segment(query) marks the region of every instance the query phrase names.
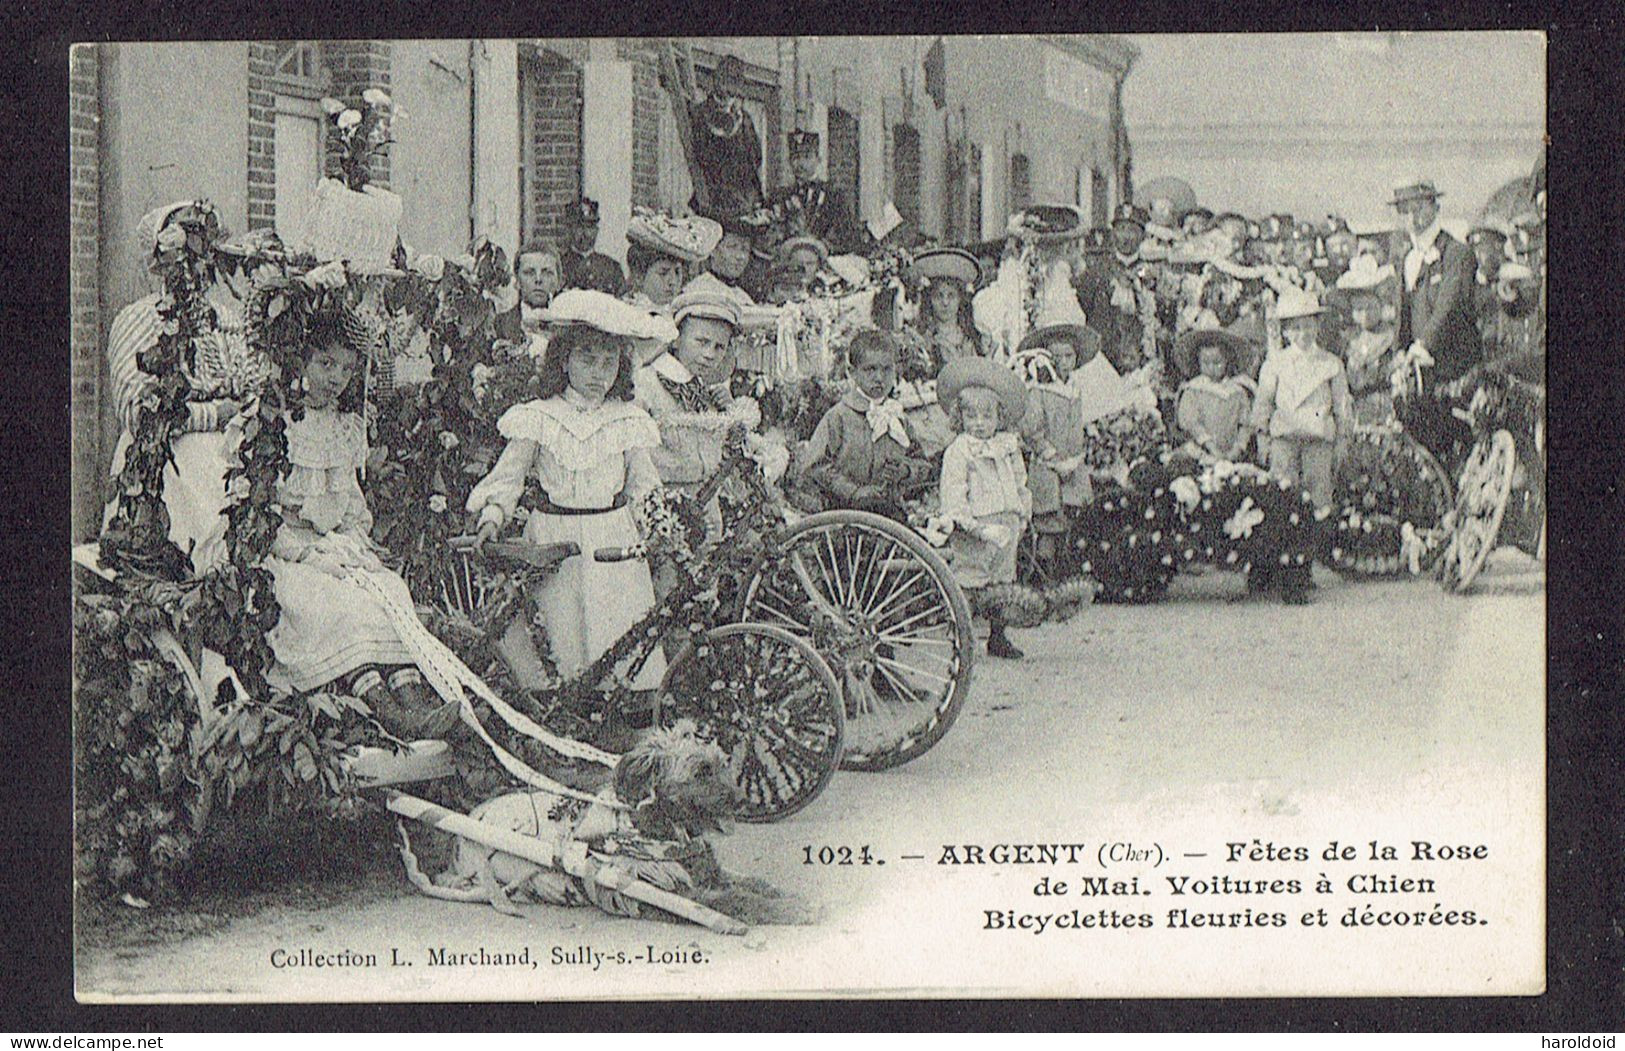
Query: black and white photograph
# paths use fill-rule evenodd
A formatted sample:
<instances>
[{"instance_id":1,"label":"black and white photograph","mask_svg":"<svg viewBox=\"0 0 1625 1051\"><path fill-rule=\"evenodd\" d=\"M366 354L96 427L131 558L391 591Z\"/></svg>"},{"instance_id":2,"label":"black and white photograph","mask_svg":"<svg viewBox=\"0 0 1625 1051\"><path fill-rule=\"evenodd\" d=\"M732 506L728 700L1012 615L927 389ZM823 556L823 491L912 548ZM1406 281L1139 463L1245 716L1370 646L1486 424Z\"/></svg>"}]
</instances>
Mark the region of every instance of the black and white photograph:
<instances>
[{"instance_id":1,"label":"black and white photograph","mask_svg":"<svg viewBox=\"0 0 1625 1051\"><path fill-rule=\"evenodd\" d=\"M1007 998L1533 996L1547 984L1546 45L1541 31L103 41L70 49L73 983L80 1003Z\"/></svg>"}]
</instances>

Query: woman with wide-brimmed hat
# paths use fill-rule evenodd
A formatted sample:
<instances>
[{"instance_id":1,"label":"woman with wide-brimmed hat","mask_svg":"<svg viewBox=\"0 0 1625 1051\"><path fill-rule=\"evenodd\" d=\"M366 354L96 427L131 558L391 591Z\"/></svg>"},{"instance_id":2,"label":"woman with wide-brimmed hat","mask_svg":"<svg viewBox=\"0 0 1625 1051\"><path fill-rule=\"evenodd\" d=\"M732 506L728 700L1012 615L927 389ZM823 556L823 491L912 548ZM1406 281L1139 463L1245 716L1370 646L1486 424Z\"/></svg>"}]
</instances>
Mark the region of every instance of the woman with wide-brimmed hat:
<instances>
[{"instance_id":1,"label":"woman with wide-brimmed hat","mask_svg":"<svg viewBox=\"0 0 1625 1051\"><path fill-rule=\"evenodd\" d=\"M714 220L703 216L674 217L661 213L639 210L632 216L627 229L627 263L632 289L627 300L633 304L655 309L667 307L687 283L690 270L707 261L722 239L724 227Z\"/></svg>"},{"instance_id":2,"label":"woman with wide-brimmed hat","mask_svg":"<svg viewBox=\"0 0 1625 1051\"><path fill-rule=\"evenodd\" d=\"M915 254L912 261L913 270L925 283L924 299L917 326L930 347L936 369L956 358L981 355L982 349L970 312L970 301L980 278L981 266L970 252L960 248L934 247Z\"/></svg>"}]
</instances>

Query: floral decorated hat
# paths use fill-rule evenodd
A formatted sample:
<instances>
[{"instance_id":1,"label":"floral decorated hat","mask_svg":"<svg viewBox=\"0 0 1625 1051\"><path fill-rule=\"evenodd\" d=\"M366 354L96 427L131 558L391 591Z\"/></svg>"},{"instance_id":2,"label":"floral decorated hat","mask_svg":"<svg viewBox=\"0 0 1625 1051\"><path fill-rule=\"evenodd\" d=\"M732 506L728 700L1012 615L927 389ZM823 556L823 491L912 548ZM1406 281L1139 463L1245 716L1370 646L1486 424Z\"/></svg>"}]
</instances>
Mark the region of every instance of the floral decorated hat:
<instances>
[{"instance_id":1,"label":"floral decorated hat","mask_svg":"<svg viewBox=\"0 0 1625 1051\"><path fill-rule=\"evenodd\" d=\"M723 226L715 220L699 215L677 218L662 213L639 209L630 219L626 233L627 239L646 248L689 264L697 264L710 256L723 236Z\"/></svg>"},{"instance_id":2,"label":"floral decorated hat","mask_svg":"<svg viewBox=\"0 0 1625 1051\"><path fill-rule=\"evenodd\" d=\"M985 358L975 357L964 357L951 360L943 368L937 377L937 392L939 405L953 406L962 392L969 387L984 387L994 392L1000 402L1003 425L1013 429L1021 420L1027 409L1027 390L1022 378L1014 369Z\"/></svg>"}]
</instances>

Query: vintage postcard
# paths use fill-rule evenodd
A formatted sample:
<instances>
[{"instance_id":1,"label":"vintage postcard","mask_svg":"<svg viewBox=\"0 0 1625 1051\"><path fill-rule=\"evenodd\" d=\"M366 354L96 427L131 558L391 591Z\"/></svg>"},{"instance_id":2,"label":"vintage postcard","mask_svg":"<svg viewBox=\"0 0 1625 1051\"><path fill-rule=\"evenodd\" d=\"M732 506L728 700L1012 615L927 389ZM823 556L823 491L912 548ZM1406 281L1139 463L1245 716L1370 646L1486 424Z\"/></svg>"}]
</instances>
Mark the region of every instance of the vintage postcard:
<instances>
[{"instance_id":1,"label":"vintage postcard","mask_svg":"<svg viewBox=\"0 0 1625 1051\"><path fill-rule=\"evenodd\" d=\"M85 1003L759 998L1533 995L1545 989L1545 37L1528 31L1305 34L275 40L87 43L71 49L75 993Z\"/></svg>"}]
</instances>

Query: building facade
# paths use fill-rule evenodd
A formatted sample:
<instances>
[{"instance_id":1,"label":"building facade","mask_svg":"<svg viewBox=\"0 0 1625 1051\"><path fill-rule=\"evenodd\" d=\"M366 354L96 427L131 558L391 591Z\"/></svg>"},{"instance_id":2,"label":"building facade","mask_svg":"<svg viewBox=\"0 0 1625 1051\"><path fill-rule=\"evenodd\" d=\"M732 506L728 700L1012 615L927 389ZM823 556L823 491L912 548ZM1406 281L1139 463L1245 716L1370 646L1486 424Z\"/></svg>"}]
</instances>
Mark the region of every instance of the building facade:
<instances>
[{"instance_id":1,"label":"building facade","mask_svg":"<svg viewBox=\"0 0 1625 1051\"><path fill-rule=\"evenodd\" d=\"M1008 213L1036 200L1077 203L1097 222L1126 194L1127 142L1122 119L1122 88L1138 50L1114 37L568 39L119 43L76 46L71 53L72 334L74 525L76 540L95 533L118 426L106 392L105 339L119 308L152 290L133 231L144 212L175 199L208 198L229 228L295 229L327 157L322 96L356 103L371 86L389 91L398 107L392 141L374 167L375 181L403 197L402 239L416 251L455 255L484 234L511 252L527 239L562 237L565 211L583 193L601 203L600 250L623 259L626 226L635 205L685 211L692 190L674 103L661 71L681 67L703 93L723 55L737 55L745 65L745 105L763 139L762 184L769 191L789 180L784 136L796 127L821 132L827 178L846 189L862 220L879 216L889 201L924 235L964 243L999 236Z\"/></svg>"}]
</instances>

